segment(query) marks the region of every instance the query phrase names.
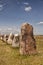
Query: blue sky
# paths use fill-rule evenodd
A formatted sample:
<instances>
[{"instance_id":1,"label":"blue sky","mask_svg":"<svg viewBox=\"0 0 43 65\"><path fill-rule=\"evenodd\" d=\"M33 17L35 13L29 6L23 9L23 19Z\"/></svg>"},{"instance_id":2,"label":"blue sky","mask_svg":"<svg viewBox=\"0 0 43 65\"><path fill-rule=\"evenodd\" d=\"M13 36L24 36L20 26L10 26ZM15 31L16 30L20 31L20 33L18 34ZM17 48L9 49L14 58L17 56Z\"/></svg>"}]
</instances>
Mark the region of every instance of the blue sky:
<instances>
[{"instance_id":1,"label":"blue sky","mask_svg":"<svg viewBox=\"0 0 43 65\"><path fill-rule=\"evenodd\" d=\"M0 33L4 32L2 33L4 33L13 31L11 32L19 32L20 30L21 24L27 22L32 25L33 25L34 30L34 34L38 35L37 34L43 35L43 0L0 0Z\"/></svg>"}]
</instances>

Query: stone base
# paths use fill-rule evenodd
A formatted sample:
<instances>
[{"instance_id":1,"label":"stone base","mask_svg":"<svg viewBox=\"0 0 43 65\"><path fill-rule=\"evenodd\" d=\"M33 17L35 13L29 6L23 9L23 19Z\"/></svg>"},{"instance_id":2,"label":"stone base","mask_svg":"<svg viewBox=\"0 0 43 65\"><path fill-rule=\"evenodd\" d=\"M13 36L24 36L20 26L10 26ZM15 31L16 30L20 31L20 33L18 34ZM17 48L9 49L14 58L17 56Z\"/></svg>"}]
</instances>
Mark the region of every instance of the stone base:
<instances>
[{"instance_id":1,"label":"stone base","mask_svg":"<svg viewBox=\"0 0 43 65\"><path fill-rule=\"evenodd\" d=\"M37 54L37 51L33 49L34 50L29 50L28 52L26 51L22 48L21 50L20 48L20 54L23 55L33 55Z\"/></svg>"},{"instance_id":2,"label":"stone base","mask_svg":"<svg viewBox=\"0 0 43 65\"><path fill-rule=\"evenodd\" d=\"M19 47L19 43L17 43L13 42L12 45L12 47Z\"/></svg>"},{"instance_id":3,"label":"stone base","mask_svg":"<svg viewBox=\"0 0 43 65\"><path fill-rule=\"evenodd\" d=\"M8 39L7 43L10 44L12 44L13 40L9 39Z\"/></svg>"}]
</instances>

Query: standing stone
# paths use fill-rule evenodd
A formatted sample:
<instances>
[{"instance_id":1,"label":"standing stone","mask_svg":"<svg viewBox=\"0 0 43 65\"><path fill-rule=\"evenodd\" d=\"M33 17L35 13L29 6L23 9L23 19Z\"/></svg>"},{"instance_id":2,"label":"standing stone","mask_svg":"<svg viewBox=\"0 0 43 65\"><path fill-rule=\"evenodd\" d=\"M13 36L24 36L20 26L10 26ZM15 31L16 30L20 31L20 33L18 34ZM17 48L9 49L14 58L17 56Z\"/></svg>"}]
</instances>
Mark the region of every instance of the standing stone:
<instances>
[{"instance_id":1,"label":"standing stone","mask_svg":"<svg viewBox=\"0 0 43 65\"><path fill-rule=\"evenodd\" d=\"M28 24L29 23L25 23L21 26L21 30L20 43L20 54L24 55L29 54L36 54L36 44L33 34L33 29L32 25Z\"/></svg>"},{"instance_id":2,"label":"standing stone","mask_svg":"<svg viewBox=\"0 0 43 65\"><path fill-rule=\"evenodd\" d=\"M7 43L10 44L12 44L14 37L15 36L11 33L10 33Z\"/></svg>"},{"instance_id":3,"label":"standing stone","mask_svg":"<svg viewBox=\"0 0 43 65\"><path fill-rule=\"evenodd\" d=\"M8 35L5 34L4 37L4 42L7 42L8 38Z\"/></svg>"},{"instance_id":4,"label":"standing stone","mask_svg":"<svg viewBox=\"0 0 43 65\"><path fill-rule=\"evenodd\" d=\"M12 44L12 47L19 47L19 34L15 34L14 37Z\"/></svg>"},{"instance_id":5,"label":"standing stone","mask_svg":"<svg viewBox=\"0 0 43 65\"><path fill-rule=\"evenodd\" d=\"M3 41L4 41L4 35L1 35L0 39Z\"/></svg>"}]
</instances>

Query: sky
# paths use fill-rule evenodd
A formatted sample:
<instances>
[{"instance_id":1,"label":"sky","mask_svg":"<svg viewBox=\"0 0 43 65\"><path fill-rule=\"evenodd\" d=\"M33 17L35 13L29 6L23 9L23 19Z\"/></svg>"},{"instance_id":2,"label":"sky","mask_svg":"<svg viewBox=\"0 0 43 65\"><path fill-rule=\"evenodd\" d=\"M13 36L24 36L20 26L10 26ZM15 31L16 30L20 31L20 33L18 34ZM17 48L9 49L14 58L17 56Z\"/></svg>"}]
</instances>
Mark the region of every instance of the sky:
<instances>
[{"instance_id":1,"label":"sky","mask_svg":"<svg viewBox=\"0 0 43 65\"><path fill-rule=\"evenodd\" d=\"M38 34L43 35L43 0L0 0L0 33L7 33L11 32L15 33L19 33L21 26L21 24L26 23L26 22L32 25L33 26L33 30L35 35L40 35Z\"/></svg>"}]
</instances>

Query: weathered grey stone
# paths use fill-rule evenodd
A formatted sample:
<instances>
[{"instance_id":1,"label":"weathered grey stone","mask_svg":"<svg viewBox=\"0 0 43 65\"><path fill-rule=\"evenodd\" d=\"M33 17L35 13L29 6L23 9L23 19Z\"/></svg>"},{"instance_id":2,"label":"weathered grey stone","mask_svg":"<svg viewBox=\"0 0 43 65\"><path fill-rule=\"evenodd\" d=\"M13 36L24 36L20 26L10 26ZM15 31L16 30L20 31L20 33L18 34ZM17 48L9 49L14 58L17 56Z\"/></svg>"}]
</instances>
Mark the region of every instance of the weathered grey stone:
<instances>
[{"instance_id":1,"label":"weathered grey stone","mask_svg":"<svg viewBox=\"0 0 43 65\"><path fill-rule=\"evenodd\" d=\"M20 54L24 55L29 54L36 54L36 44L33 34L33 29L32 25L28 24L29 23L24 23L21 27L21 32L20 45Z\"/></svg>"},{"instance_id":2,"label":"weathered grey stone","mask_svg":"<svg viewBox=\"0 0 43 65\"><path fill-rule=\"evenodd\" d=\"M8 38L8 35L5 34L4 37L4 42L7 42Z\"/></svg>"},{"instance_id":3,"label":"weathered grey stone","mask_svg":"<svg viewBox=\"0 0 43 65\"><path fill-rule=\"evenodd\" d=\"M10 44L12 44L14 37L15 36L11 33L10 33L7 43Z\"/></svg>"},{"instance_id":4,"label":"weathered grey stone","mask_svg":"<svg viewBox=\"0 0 43 65\"><path fill-rule=\"evenodd\" d=\"M14 37L12 44L12 47L19 47L19 34L15 34Z\"/></svg>"},{"instance_id":5,"label":"weathered grey stone","mask_svg":"<svg viewBox=\"0 0 43 65\"><path fill-rule=\"evenodd\" d=\"M3 41L4 41L4 35L1 35L0 39Z\"/></svg>"}]
</instances>

